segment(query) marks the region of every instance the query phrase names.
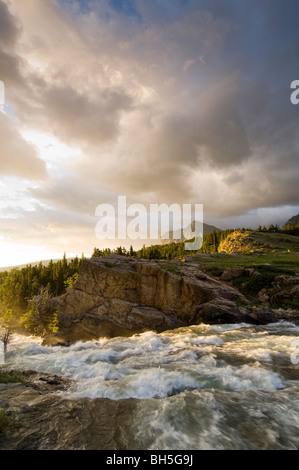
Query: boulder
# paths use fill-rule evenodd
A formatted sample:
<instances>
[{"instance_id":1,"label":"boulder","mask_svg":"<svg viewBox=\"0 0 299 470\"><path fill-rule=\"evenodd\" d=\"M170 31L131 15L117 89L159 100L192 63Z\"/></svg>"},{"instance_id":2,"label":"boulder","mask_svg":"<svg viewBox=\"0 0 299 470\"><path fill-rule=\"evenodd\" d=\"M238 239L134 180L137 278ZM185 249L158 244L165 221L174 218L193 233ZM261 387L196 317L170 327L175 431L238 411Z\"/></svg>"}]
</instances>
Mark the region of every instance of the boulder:
<instances>
[{"instance_id":1,"label":"boulder","mask_svg":"<svg viewBox=\"0 0 299 470\"><path fill-rule=\"evenodd\" d=\"M236 267L229 268L225 270L222 274L221 278L225 281L230 281L233 279L241 277L249 277L249 278L260 275L261 274L252 268L248 268L240 266L236 266Z\"/></svg>"},{"instance_id":2,"label":"boulder","mask_svg":"<svg viewBox=\"0 0 299 470\"><path fill-rule=\"evenodd\" d=\"M271 295L271 302L276 305L284 305L293 304L294 299L297 299L297 303L299 306L299 285L295 285L295 286L288 288L283 289L278 292Z\"/></svg>"}]
</instances>

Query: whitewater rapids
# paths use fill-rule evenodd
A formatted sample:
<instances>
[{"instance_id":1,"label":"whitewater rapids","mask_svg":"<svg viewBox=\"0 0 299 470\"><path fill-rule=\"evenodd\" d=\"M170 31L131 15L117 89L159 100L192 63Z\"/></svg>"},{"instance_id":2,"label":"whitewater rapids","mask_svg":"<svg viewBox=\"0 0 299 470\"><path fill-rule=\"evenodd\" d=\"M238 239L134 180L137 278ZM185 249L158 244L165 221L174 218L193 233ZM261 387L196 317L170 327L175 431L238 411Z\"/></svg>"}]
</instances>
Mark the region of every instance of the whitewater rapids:
<instances>
[{"instance_id":1,"label":"whitewater rapids","mask_svg":"<svg viewBox=\"0 0 299 470\"><path fill-rule=\"evenodd\" d=\"M297 352L299 357L299 327L286 321L264 326L255 326L247 324L223 325L200 325L178 329L161 333L147 332L127 338L100 339L86 342L78 342L68 347L59 346L47 347L42 345L42 339L15 335L9 346L6 367L17 369L28 369L65 376L74 380L76 384L63 394L63 398L75 399L85 397L93 399L105 397L113 400L132 398L139 400L134 420L134 436L140 441L140 448L178 450L207 449L299 449L299 370Z\"/></svg>"}]
</instances>

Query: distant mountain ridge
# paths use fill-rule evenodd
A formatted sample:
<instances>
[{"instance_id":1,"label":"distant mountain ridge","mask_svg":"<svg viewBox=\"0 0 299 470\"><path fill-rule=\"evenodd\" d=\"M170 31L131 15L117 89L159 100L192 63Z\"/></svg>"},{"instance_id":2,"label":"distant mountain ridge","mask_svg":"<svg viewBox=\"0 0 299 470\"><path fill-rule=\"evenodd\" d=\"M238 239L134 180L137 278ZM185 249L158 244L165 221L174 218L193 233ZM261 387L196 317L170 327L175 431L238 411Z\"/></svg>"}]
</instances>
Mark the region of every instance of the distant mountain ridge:
<instances>
[{"instance_id":1,"label":"distant mountain ridge","mask_svg":"<svg viewBox=\"0 0 299 470\"><path fill-rule=\"evenodd\" d=\"M294 216L287 221L284 226L284 228L288 226L288 225L295 226L299 226L299 214L295 216Z\"/></svg>"},{"instance_id":2,"label":"distant mountain ridge","mask_svg":"<svg viewBox=\"0 0 299 470\"><path fill-rule=\"evenodd\" d=\"M47 266L52 260L54 263L60 260L61 259L54 259L50 260L50 259L48 260L42 260L33 262L29 262L24 264L17 265L4 267L0 267L0 272L9 271L16 268L19 269L25 268L26 267L30 265L33 266L38 266L41 262L43 266Z\"/></svg>"},{"instance_id":3,"label":"distant mountain ridge","mask_svg":"<svg viewBox=\"0 0 299 470\"><path fill-rule=\"evenodd\" d=\"M174 232L170 230L168 238L160 239L160 244L166 244L172 241L184 241L192 239L194 236L194 231L195 225L194 220L188 227L179 231ZM22 269L29 265L33 266L37 266L41 263L46 267L50 261L56 262L61 259L53 259L51 260L45 260L30 262L24 264L4 267L0 267L0 272L9 271L15 268ZM203 236L214 232L222 231L223 230L215 226L203 223ZM299 213L288 220L283 227L284 229L288 226L299 226ZM72 259L71 257L67 259Z\"/></svg>"},{"instance_id":4,"label":"distant mountain ridge","mask_svg":"<svg viewBox=\"0 0 299 470\"><path fill-rule=\"evenodd\" d=\"M183 229L174 231L169 231L169 233L168 238L162 238L159 242L164 244L173 241L184 241L192 239L194 236L195 227L195 223L193 220L192 223L187 227ZM215 232L221 231L222 230L210 224L203 223L203 235L206 235Z\"/></svg>"}]
</instances>

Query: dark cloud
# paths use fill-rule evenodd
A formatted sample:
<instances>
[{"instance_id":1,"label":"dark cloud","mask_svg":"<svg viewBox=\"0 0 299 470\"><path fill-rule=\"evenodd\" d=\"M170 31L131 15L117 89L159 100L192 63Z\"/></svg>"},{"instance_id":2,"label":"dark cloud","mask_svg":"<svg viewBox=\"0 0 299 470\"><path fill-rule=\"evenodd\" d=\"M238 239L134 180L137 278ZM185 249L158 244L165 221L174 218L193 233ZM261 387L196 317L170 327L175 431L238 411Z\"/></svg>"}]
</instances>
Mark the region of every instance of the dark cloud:
<instances>
[{"instance_id":1,"label":"dark cloud","mask_svg":"<svg viewBox=\"0 0 299 470\"><path fill-rule=\"evenodd\" d=\"M40 99L43 104L43 113L48 117L50 125L56 135L60 137L65 141L69 143L77 142L90 145L96 145L111 139L116 138L119 130L118 124L121 113L130 110L132 106L132 99L122 89L105 89L100 92L92 94L82 94L68 86L60 87L53 86L41 91Z\"/></svg>"},{"instance_id":2,"label":"dark cloud","mask_svg":"<svg viewBox=\"0 0 299 470\"><path fill-rule=\"evenodd\" d=\"M134 202L201 202L210 216L230 218L254 213L262 208L282 207L299 204L298 182L299 178L297 125L299 108L290 103L290 82L299 78L299 36L296 20L299 10L298 3L279 0L247 0L243 2L215 0L161 1L132 0L125 8L105 0L85 2L30 0L30 9L16 0L0 1L0 79L5 81L8 97L15 108L18 126L6 119L1 130L1 137L9 136L3 148L0 170L3 174L13 173L23 177L45 177L45 167L33 147L26 144L18 134L19 125L53 134L66 144L81 149L81 155L57 167L52 177L27 193L52 208L49 218L57 217L58 222L63 211L81 216L92 213L92 208L122 192ZM46 212L35 212L44 220Z\"/></svg>"},{"instance_id":3,"label":"dark cloud","mask_svg":"<svg viewBox=\"0 0 299 470\"><path fill-rule=\"evenodd\" d=\"M21 70L22 66L22 59L15 53L15 47L20 36L21 32L21 27L15 16L14 17L3 0L0 0L0 78L5 84L7 89L16 84L23 83Z\"/></svg>"},{"instance_id":4,"label":"dark cloud","mask_svg":"<svg viewBox=\"0 0 299 470\"><path fill-rule=\"evenodd\" d=\"M0 48L0 75L1 79L5 84L8 92L13 85L23 85L23 79L21 71L22 63L21 59L17 56L12 54L5 51Z\"/></svg>"},{"instance_id":5,"label":"dark cloud","mask_svg":"<svg viewBox=\"0 0 299 470\"><path fill-rule=\"evenodd\" d=\"M1 0L0 3L0 47L10 48L15 45L18 36L20 32L20 26L17 22L15 17L10 12L7 5Z\"/></svg>"}]
</instances>

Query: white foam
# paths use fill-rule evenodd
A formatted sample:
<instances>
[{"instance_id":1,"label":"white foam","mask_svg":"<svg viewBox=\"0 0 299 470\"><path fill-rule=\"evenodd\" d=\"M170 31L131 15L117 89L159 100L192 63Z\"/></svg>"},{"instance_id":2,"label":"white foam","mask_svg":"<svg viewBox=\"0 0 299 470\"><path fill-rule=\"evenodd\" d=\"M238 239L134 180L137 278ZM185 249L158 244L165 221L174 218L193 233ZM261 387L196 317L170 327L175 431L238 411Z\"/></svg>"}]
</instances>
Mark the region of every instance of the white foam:
<instances>
[{"instance_id":1,"label":"white foam","mask_svg":"<svg viewBox=\"0 0 299 470\"><path fill-rule=\"evenodd\" d=\"M296 329L291 327L292 334L279 335L279 325L285 329L285 325L277 324L275 330L257 327L244 328L244 324L209 327L200 325L157 334L152 331L126 338L100 339L96 341L78 342L68 347L42 347L40 339L16 337L10 345L7 360L10 365L23 369L29 368L44 372L60 374L74 379L78 382L76 387L71 390L72 396L123 398L134 397L138 398L165 397L189 389L219 389L231 391L262 390L276 390L288 385L274 368L273 361L277 364L286 362L293 352L292 343L296 337Z\"/></svg>"},{"instance_id":2,"label":"white foam","mask_svg":"<svg viewBox=\"0 0 299 470\"><path fill-rule=\"evenodd\" d=\"M6 364L12 368L31 369L64 375L76 381L69 391L60 392L64 399L84 397L94 398L106 397L114 400L133 397L138 399L131 425L133 439L142 448L157 450L220 449L264 449L298 448L299 410L299 388L295 379L284 379L279 370L283 371L285 365L291 366L291 355L294 350L294 342L299 336L299 330L293 324L279 323L264 326L224 325L217 326L199 325L158 334L150 332L126 338L100 339L96 341L78 342L68 347L44 347L41 339L15 336L9 344Z\"/></svg>"},{"instance_id":3,"label":"white foam","mask_svg":"<svg viewBox=\"0 0 299 470\"><path fill-rule=\"evenodd\" d=\"M210 325L210 329L219 332L223 332L236 330L246 328L251 328L252 326L252 324L246 323L242 323L236 324L238 323L234 324L226 324L214 325Z\"/></svg>"}]
</instances>

